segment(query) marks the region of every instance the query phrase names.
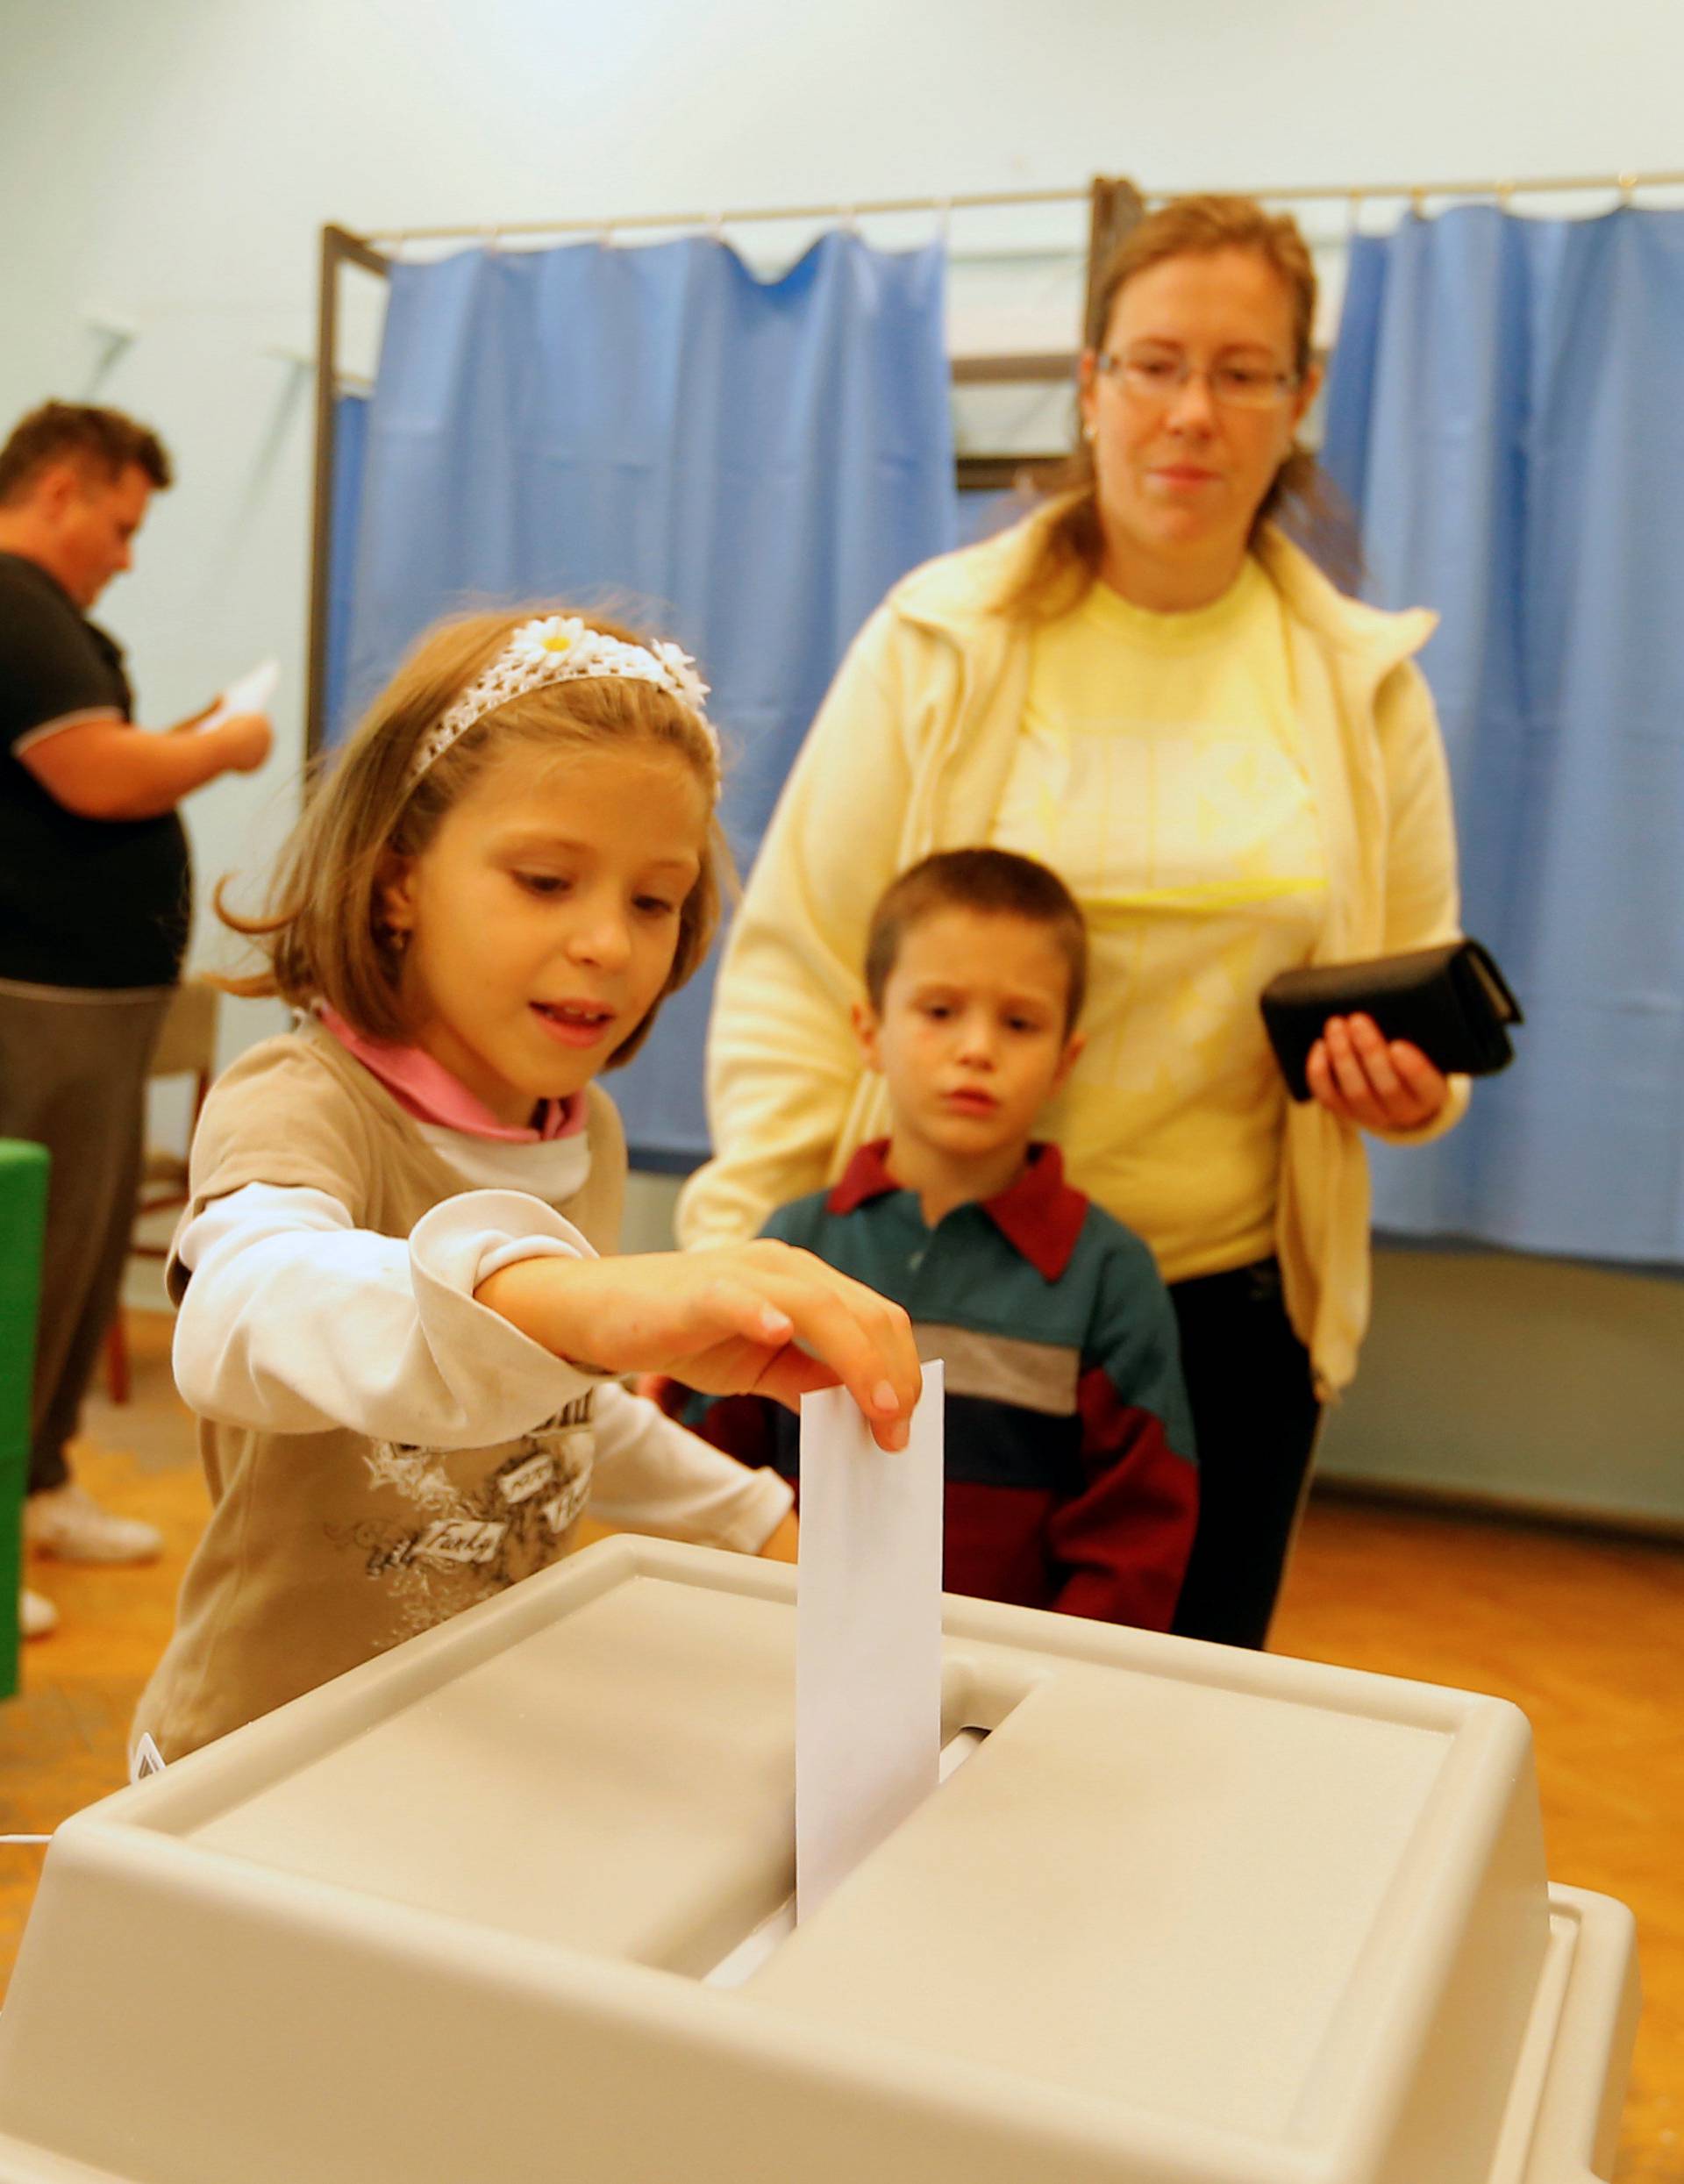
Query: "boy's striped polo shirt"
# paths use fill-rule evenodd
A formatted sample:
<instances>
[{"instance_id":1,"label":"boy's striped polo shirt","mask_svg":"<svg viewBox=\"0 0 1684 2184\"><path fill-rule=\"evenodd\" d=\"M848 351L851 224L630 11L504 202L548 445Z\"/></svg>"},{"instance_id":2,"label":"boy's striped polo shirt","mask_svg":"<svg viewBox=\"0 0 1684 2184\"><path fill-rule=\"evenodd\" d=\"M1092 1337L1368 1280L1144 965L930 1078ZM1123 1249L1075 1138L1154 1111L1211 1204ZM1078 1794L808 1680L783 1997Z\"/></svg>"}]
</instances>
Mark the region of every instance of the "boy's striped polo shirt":
<instances>
[{"instance_id":1,"label":"boy's striped polo shirt","mask_svg":"<svg viewBox=\"0 0 1684 2184\"><path fill-rule=\"evenodd\" d=\"M1057 1147L1036 1145L1019 1179L996 1198L960 1205L929 1229L917 1195L896 1183L881 1141L862 1147L838 1183L775 1211L762 1232L801 1247L903 1304L912 1317L920 1356L945 1360L946 1478L944 1581L946 1589L1160 1629L1168 1627L1190 1547L1196 1507L1196 1468L1174 1312L1149 1250L1139 1238L1066 1183ZM681 1415L699 1432L750 1463L767 1463L798 1481L798 1422L781 1406L756 1397L693 1398Z\"/></svg>"}]
</instances>

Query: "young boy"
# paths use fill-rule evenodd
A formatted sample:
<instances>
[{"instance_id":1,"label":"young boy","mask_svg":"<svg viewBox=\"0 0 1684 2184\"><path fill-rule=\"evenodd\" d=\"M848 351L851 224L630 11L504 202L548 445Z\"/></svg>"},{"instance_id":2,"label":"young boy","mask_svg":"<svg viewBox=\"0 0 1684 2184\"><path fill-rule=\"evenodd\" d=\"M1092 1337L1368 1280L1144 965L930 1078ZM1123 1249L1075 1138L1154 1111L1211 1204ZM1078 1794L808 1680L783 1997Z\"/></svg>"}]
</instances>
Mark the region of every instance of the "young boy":
<instances>
[{"instance_id":1,"label":"young boy","mask_svg":"<svg viewBox=\"0 0 1684 2184\"><path fill-rule=\"evenodd\" d=\"M763 1232L803 1247L902 1303L913 1317L920 1355L945 1360L946 1389L945 1584L949 1590L1152 1628L1169 1627L1194 1531L1198 1480L1173 1310L1147 1246L1064 1181L1058 1148L1031 1141L1035 1121L1078 1060L1088 941L1080 910L1054 873L1020 855L980 847L935 853L898 877L874 912L856 1027L867 1066L884 1075L893 1121L889 1138L862 1147L836 1186L778 1210ZM739 1458L797 1478L797 1421L778 1405L753 1396L689 1400L684 1421Z\"/></svg>"}]
</instances>

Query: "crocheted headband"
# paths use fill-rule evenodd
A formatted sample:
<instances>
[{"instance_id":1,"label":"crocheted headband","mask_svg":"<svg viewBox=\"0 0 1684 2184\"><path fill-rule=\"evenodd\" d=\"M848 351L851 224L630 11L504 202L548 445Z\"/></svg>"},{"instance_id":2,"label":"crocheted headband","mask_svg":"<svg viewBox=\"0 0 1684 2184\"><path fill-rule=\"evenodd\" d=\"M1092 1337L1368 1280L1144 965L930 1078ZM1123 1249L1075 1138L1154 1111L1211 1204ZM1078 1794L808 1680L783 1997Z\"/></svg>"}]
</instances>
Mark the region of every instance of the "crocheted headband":
<instances>
[{"instance_id":1,"label":"crocheted headband","mask_svg":"<svg viewBox=\"0 0 1684 2184\"><path fill-rule=\"evenodd\" d=\"M694 660L673 642L657 642L646 647L595 631L577 617L552 616L530 621L517 629L492 664L460 696L414 750L409 770L411 788L467 729L491 711L518 696L567 680L596 678L640 680L666 690L690 710L703 729L717 776L720 745L703 708L709 687L696 675Z\"/></svg>"}]
</instances>

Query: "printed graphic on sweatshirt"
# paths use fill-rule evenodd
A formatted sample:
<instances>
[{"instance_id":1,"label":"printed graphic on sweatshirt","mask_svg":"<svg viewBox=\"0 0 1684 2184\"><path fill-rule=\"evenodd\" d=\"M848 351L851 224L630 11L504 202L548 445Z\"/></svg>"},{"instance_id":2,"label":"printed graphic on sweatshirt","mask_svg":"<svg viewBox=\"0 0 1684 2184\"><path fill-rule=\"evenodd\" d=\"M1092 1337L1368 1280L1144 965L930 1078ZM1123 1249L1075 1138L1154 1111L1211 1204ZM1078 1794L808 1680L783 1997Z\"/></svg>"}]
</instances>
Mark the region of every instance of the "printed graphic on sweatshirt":
<instances>
[{"instance_id":1,"label":"printed graphic on sweatshirt","mask_svg":"<svg viewBox=\"0 0 1684 2184\"><path fill-rule=\"evenodd\" d=\"M358 1524L326 1528L333 1547L360 1558L367 1578L382 1586L393 1617L382 1645L398 1644L555 1561L589 1495L594 1456L593 1392L589 1390L541 1427L494 1448L462 1452L393 1443L375 1444L365 1454L368 1486L382 1509Z\"/></svg>"}]
</instances>

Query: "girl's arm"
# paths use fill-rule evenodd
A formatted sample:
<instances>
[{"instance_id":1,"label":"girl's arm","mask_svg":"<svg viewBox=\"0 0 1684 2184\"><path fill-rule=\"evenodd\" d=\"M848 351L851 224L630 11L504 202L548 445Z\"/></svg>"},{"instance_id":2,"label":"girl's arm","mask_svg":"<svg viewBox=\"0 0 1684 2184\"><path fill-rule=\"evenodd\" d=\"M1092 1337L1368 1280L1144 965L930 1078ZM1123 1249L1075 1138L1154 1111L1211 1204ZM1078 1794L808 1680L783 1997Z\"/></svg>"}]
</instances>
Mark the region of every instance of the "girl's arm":
<instances>
[{"instance_id":1,"label":"girl's arm","mask_svg":"<svg viewBox=\"0 0 1684 2184\"><path fill-rule=\"evenodd\" d=\"M910 1320L903 1308L826 1265L812 1254L771 1238L689 1255L675 1253L607 1259L531 1258L497 1267L475 1289L476 1298L555 1355L611 1373L669 1372L705 1394L759 1393L794 1407L803 1392L842 1383L849 1389L885 1450L904 1448L922 1379Z\"/></svg>"},{"instance_id":2,"label":"girl's arm","mask_svg":"<svg viewBox=\"0 0 1684 2184\"><path fill-rule=\"evenodd\" d=\"M316 1432L345 1426L376 1439L444 1448L479 1446L523 1432L552 1416L593 1384L590 1374L567 1365L474 1300L473 1289L501 1253L589 1254L584 1238L540 1201L513 1191L466 1192L434 1208L405 1239L358 1229L344 1204L322 1188L251 1184L211 1202L182 1230L171 1257L169 1284L180 1304L173 1359L182 1394L200 1415L228 1424L277 1432Z\"/></svg>"},{"instance_id":3,"label":"girl's arm","mask_svg":"<svg viewBox=\"0 0 1684 2184\"><path fill-rule=\"evenodd\" d=\"M231 1424L288 1433L349 1427L375 1438L444 1448L475 1446L529 1431L610 1372L681 1368L690 1384L721 1392L757 1390L793 1403L806 1388L846 1383L885 1447L903 1446L921 1376L905 1312L803 1252L767 1241L689 1260L677 1253L600 1261L581 1234L540 1200L513 1190L465 1191L432 1209L404 1239L356 1229L345 1205L320 1189L251 1185L205 1206L178 1238L169 1271L180 1306L174 1358L179 1387L200 1415Z\"/></svg>"},{"instance_id":4,"label":"girl's arm","mask_svg":"<svg viewBox=\"0 0 1684 2184\"><path fill-rule=\"evenodd\" d=\"M596 1441L590 1502L591 1515L608 1525L747 1552L763 1552L782 1527L793 1505L792 1489L773 1472L746 1467L667 1417L653 1403L610 1381L598 1390L592 1421Z\"/></svg>"}]
</instances>

